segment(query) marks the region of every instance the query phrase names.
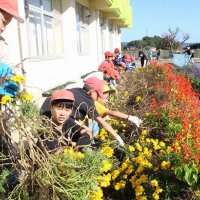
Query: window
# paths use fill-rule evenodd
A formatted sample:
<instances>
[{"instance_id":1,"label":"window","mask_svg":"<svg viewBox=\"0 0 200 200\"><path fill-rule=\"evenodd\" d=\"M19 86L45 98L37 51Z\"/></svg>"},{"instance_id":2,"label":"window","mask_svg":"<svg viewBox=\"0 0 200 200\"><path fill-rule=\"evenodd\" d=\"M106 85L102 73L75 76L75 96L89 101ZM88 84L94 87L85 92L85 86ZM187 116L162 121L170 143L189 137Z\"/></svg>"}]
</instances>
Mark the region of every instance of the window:
<instances>
[{"instance_id":1,"label":"window","mask_svg":"<svg viewBox=\"0 0 200 200\"><path fill-rule=\"evenodd\" d=\"M61 5L61 0L27 0L28 3L26 3L27 7L26 8L28 18L27 23L28 29L29 51L30 57L35 58L43 58L47 57L59 56L63 55L63 47L62 34Z\"/></svg>"},{"instance_id":2,"label":"window","mask_svg":"<svg viewBox=\"0 0 200 200\"><path fill-rule=\"evenodd\" d=\"M89 17L91 16L89 10L87 8L76 2L76 15L77 33L77 45L78 51L80 54L84 54L88 53L89 49Z\"/></svg>"}]
</instances>

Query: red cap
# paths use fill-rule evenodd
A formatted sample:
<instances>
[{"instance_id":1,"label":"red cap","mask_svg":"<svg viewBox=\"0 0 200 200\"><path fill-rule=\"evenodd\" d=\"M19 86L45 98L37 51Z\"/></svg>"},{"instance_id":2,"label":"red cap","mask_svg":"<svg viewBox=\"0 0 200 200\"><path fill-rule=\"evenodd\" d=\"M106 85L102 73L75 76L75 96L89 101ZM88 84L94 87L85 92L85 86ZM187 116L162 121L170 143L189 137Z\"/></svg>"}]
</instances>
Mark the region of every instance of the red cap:
<instances>
[{"instance_id":1,"label":"red cap","mask_svg":"<svg viewBox=\"0 0 200 200\"><path fill-rule=\"evenodd\" d=\"M108 67L106 70L107 74L109 74L112 78L116 80L116 79L119 80L120 78L119 72L113 68L112 67Z\"/></svg>"},{"instance_id":2,"label":"red cap","mask_svg":"<svg viewBox=\"0 0 200 200\"><path fill-rule=\"evenodd\" d=\"M131 62L131 58L129 54L124 54L123 58L128 62Z\"/></svg>"},{"instance_id":3,"label":"red cap","mask_svg":"<svg viewBox=\"0 0 200 200\"><path fill-rule=\"evenodd\" d=\"M113 53L109 51L107 51L103 54L107 57L113 57Z\"/></svg>"},{"instance_id":4,"label":"red cap","mask_svg":"<svg viewBox=\"0 0 200 200\"><path fill-rule=\"evenodd\" d=\"M73 93L70 91L64 89L62 90L57 90L52 93L51 97L51 101L57 100L60 99L66 100L75 101Z\"/></svg>"},{"instance_id":5,"label":"red cap","mask_svg":"<svg viewBox=\"0 0 200 200\"><path fill-rule=\"evenodd\" d=\"M132 62L135 61L135 57L132 56L130 57Z\"/></svg>"},{"instance_id":6,"label":"red cap","mask_svg":"<svg viewBox=\"0 0 200 200\"><path fill-rule=\"evenodd\" d=\"M101 99L102 98L104 99L105 98L103 94L104 81L96 78L97 77L91 77L85 80L85 84L91 88L97 91L97 92Z\"/></svg>"},{"instance_id":7,"label":"red cap","mask_svg":"<svg viewBox=\"0 0 200 200\"><path fill-rule=\"evenodd\" d=\"M21 23L22 23L25 21L19 16L18 11L18 4L17 0L0 0L0 9L1 9L14 17L15 19Z\"/></svg>"},{"instance_id":8,"label":"red cap","mask_svg":"<svg viewBox=\"0 0 200 200\"><path fill-rule=\"evenodd\" d=\"M119 48L115 48L114 53L120 53L120 49Z\"/></svg>"}]
</instances>

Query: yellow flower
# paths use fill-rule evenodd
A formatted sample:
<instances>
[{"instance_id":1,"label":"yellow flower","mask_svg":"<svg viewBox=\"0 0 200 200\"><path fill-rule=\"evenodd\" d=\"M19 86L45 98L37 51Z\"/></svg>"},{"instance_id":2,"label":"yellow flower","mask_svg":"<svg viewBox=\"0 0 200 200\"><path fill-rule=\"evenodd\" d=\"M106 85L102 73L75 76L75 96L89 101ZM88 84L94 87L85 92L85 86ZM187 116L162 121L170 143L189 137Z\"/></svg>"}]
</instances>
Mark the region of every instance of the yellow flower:
<instances>
[{"instance_id":1,"label":"yellow flower","mask_svg":"<svg viewBox=\"0 0 200 200\"><path fill-rule=\"evenodd\" d=\"M128 96L129 92L128 94L128 91L125 91L124 94L125 97Z\"/></svg>"},{"instance_id":2,"label":"yellow flower","mask_svg":"<svg viewBox=\"0 0 200 200\"><path fill-rule=\"evenodd\" d=\"M159 141L159 145L162 147L165 147L165 143L161 141L160 143Z\"/></svg>"},{"instance_id":3,"label":"yellow flower","mask_svg":"<svg viewBox=\"0 0 200 200\"><path fill-rule=\"evenodd\" d=\"M163 161L161 164L161 168L164 169L169 169L171 165L169 161Z\"/></svg>"},{"instance_id":4,"label":"yellow flower","mask_svg":"<svg viewBox=\"0 0 200 200\"><path fill-rule=\"evenodd\" d=\"M141 101L142 97L141 99L141 96L137 96L135 100L137 102Z\"/></svg>"},{"instance_id":5,"label":"yellow flower","mask_svg":"<svg viewBox=\"0 0 200 200\"><path fill-rule=\"evenodd\" d=\"M135 147L136 147L138 151L142 151L142 147L139 143L135 143Z\"/></svg>"},{"instance_id":6,"label":"yellow flower","mask_svg":"<svg viewBox=\"0 0 200 200\"><path fill-rule=\"evenodd\" d=\"M128 150L131 152L135 151L135 148L133 146L129 145Z\"/></svg>"},{"instance_id":7,"label":"yellow flower","mask_svg":"<svg viewBox=\"0 0 200 200\"><path fill-rule=\"evenodd\" d=\"M164 190L158 186L157 186L155 191L156 193L160 193Z\"/></svg>"},{"instance_id":8,"label":"yellow flower","mask_svg":"<svg viewBox=\"0 0 200 200\"><path fill-rule=\"evenodd\" d=\"M125 174L121 177L123 177L123 179L127 179L127 174Z\"/></svg>"},{"instance_id":9,"label":"yellow flower","mask_svg":"<svg viewBox=\"0 0 200 200\"><path fill-rule=\"evenodd\" d=\"M151 114L147 112L145 113L146 117L147 117Z\"/></svg>"},{"instance_id":10,"label":"yellow flower","mask_svg":"<svg viewBox=\"0 0 200 200\"><path fill-rule=\"evenodd\" d=\"M141 194L145 191L144 190L143 186L139 185L138 185L135 190L135 195L138 196L143 195Z\"/></svg>"},{"instance_id":11,"label":"yellow flower","mask_svg":"<svg viewBox=\"0 0 200 200\"><path fill-rule=\"evenodd\" d=\"M79 152L75 153L74 157L76 158L80 158L81 159L85 158L85 155L83 153Z\"/></svg>"},{"instance_id":12,"label":"yellow flower","mask_svg":"<svg viewBox=\"0 0 200 200\"><path fill-rule=\"evenodd\" d=\"M121 180L121 181L115 184L114 186L115 190L119 190L125 187L126 183L125 181Z\"/></svg>"},{"instance_id":13,"label":"yellow flower","mask_svg":"<svg viewBox=\"0 0 200 200\"><path fill-rule=\"evenodd\" d=\"M140 177L141 184L142 183L146 183L148 178L147 177L145 174L142 174Z\"/></svg>"},{"instance_id":14,"label":"yellow flower","mask_svg":"<svg viewBox=\"0 0 200 200\"><path fill-rule=\"evenodd\" d=\"M168 146L166 150L167 155L168 154L172 151L172 147L170 146Z\"/></svg>"},{"instance_id":15,"label":"yellow flower","mask_svg":"<svg viewBox=\"0 0 200 200\"><path fill-rule=\"evenodd\" d=\"M151 181L151 185L155 187L159 186L158 185L158 181L155 179Z\"/></svg>"},{"instance_id":16,"label":"yellow flower","mask_svg":"<svg viewBox=\"0 0 200 200\"><path fill-rule=\"evenodd\" d=\"M138 196L137 195L136 200L147 200L147 197L144 195L140 195L142 196Z\"/></svg>"},{"instance_id":17,"label":"yellow flower","mask_svg":"<svg viewBox=\"0 0 200 200\"><path fill-rule=\"evenodd\" d=\"M125 170L125 174L129 174L128 175L132 173L133 171L133 167L134 169L133 165L129 165L126 171Z\"/></svg>"},{"instance_id":18,"label":"yellow flower","mask_svg":"<svg viewBox=\"0 0 200 200\"><path fill-rule=\"evenodd\" d=\"M100 184L101 187L108 187L110 185L111 175L110 173L106 175L104 173L103 175L98 177L97 180Z\"/></svg>"},{"instance_id":19,"label":"yellow flower","mask_svg":"<svg viewBox=\"0 0 200 200\"><path fill-rule=\"evenodd\" d=\"M152 195L155 200L158 200L159 198L158 192L157 194L155 191Z\"/></svg>"},{"instance_id":20,"label":"yellow flower","mask_svg":"<svg viewBox=\"0 0 200 200\"><path fill-rule=\"evenodd\" d=\"M17 84L21 84L24 80L24 76L13 76L9 79L11 80L17 83Z\"/></svg>"},{"instance_id":21,"label":"yellow flower","mask_svg":"<svg viewBox=\"0 0 200 200\"><path fill-rule=\"evenodd\" d=\"M93 200L102 200L103 198L103 193L101 188L99 187L98 187L96 192L91 194L90 199Z\"/></svg>"},{"instance_id":22,"label":"yellow flower","mask_svg":"<svg viewBox=\"0 0 200 200\"><path fill-rule=\"evenodd\" d=\"M120 171L118 170L114 170L111 175L112 176L112 180L115 180L118 176L120 173Z\"/></svg>"},{"instance_id":23,"label":"yellow flower","mask_svg":"<svg viewBox=\"0 0 200 200\"><path fill-rule=\"evenodd\" d=\"M33 95L29 93L23 93L25 94L21 94L21 96L20 96L23 102L24 101L31 101L33 99Z\"/></svg>"},{"instance_id":24,"label":"yellow flower","mask_svg":"<svg viewBox=\"0 0 200 200\"><path fill-rule=\"evenodd\" d=\"M145 130L142 130L141 135L145 135L144 136L148 134L148 132L145 128Z\"/></svg>"},{"instance_id":25,"label":"yellow flower","mask_svg":"<svg viewBox=\"0 0 200 200\"><path fill-rule=\"evenodd\" d=\"M103 166L100 170L100 173L107 172L112 168L112 164L107 160L103 160Z\"/></svg>"},{"instance_id":26,"label":"yellow flower","mask_svg":"<svg viewBox=\"0 0 200 200\"><path fill-rule=\"evenodd\" d=\"M114 151L111 147L107 146L106 146L101 149L101 153L109 158L113 156L114 152Z\"/></svg>"},{"instance_id":27,"label":"yellow flower","mask_svg":"<svg viewBox=\"0 0 200 200\"><path fill-rule=\"evenodd\" d=\"M2 96L1 101L0 103L4 105L11 102L12 100L12 98L8 95L4 95L6 96Z\"/></svg>"}]
</instances>

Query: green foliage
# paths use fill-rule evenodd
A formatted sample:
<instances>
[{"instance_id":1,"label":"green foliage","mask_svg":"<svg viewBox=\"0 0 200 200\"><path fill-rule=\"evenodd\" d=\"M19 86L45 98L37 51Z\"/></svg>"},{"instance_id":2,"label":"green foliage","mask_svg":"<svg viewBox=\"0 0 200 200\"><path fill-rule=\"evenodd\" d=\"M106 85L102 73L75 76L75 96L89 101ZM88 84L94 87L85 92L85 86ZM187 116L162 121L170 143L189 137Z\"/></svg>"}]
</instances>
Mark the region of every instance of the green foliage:
<instances>
[{"instance_id":1,"label":"green foliage","mask_svg":"<svg viewBox=\"0 0 200 200\"><path fill-rule=\"evenodd\" d=\"M186 182L188 185L193 186L197 183L198 179L198 170L195 164L191 162L191 163L179 166L175 166L174 169L175 174L178 179Z\"/></svg>"},{"instance_id":2,"label":"green foliage","mask_svg":"<svg viewBox=\"0 0 200 200\"><path fill-rule=\"evenodd\" d=\"M7 182L6 176L7 177L9 173L7 170L3 170L0 175L0 194L5 192L5 188L4 188Z\"/></svg>"},{"instance_id":3,"label":"green foliage","mask_svg":"<svg viewBox=\"0 0 200 200\"><path fill-rule=\"evenodd\" d=\"M200 92L200 78L196 77L190 77L190 81L194 90L197 90L195 91Z\"/></svg>"}]
</instances>

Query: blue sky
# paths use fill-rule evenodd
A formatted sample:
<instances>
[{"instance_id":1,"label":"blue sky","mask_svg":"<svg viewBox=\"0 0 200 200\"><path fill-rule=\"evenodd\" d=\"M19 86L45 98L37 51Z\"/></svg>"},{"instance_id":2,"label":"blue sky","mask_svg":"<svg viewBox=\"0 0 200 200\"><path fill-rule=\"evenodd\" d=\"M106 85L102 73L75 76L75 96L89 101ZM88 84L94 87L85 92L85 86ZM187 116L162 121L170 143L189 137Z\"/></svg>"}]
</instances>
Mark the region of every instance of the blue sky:
<instances>
[{"instance_id":1,"label":"blue sky","mask_svg":"<svg viewBox=\"0 0 200 200\"><path fill-rule=\"evenodd\" d=\"M200 0L130 0L133 10L133 29L122 29L122 42L128 42L134 40L142 39L145 36L155 36L153 35L161 36L165 33L167 33L170 27L173 31L177 27L181 30L178 38L181 40L184 33L190 34L190 39L186 42L200 42Z\"/></svg>"}]
</instances>

